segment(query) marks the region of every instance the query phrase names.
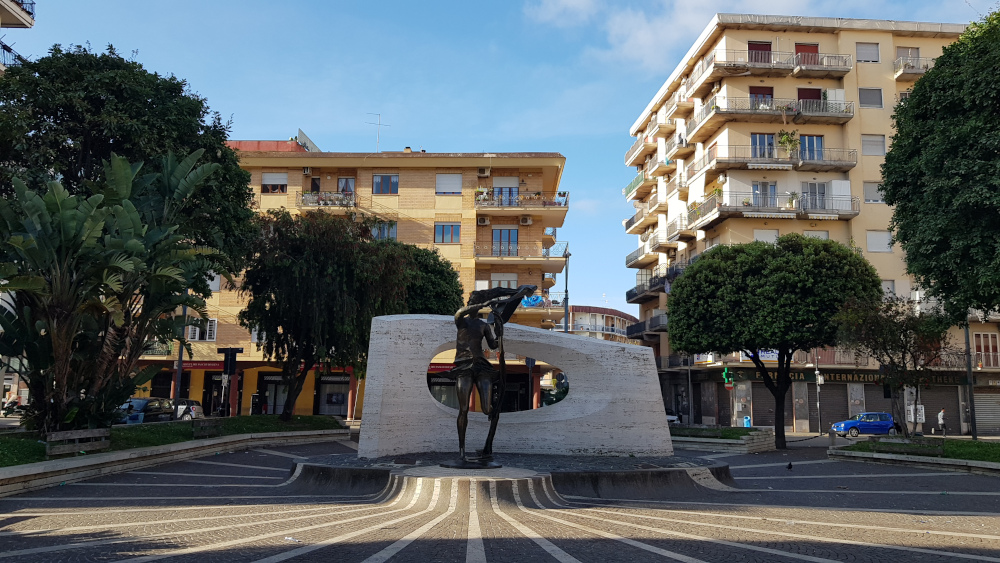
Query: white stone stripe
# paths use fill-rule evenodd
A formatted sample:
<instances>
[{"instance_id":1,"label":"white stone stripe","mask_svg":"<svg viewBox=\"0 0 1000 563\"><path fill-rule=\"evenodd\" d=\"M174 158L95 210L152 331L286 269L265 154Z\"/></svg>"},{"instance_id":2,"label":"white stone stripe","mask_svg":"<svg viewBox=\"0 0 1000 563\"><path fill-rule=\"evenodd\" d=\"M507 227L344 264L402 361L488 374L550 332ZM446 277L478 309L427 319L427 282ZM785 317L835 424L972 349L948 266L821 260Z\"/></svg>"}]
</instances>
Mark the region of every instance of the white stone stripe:
<instances>
[{"instance_id":1,"label":"white stone stripe","mask_svg":"<svg viewBox=\"0 0 1000 563\"><path fill-rule=\"evenodd\" d=\"M284 483L276 484L258 484L248 483L230 484L220 483L206 484L184 483L121 483L117 482L111 483L101 483L79 482L77 483L67 483L67 486L84 487L173 487L196 488L232 488L236 487L245 488L272 488L284 486Z\"/></svg>"},{"instance_id":2,"label":"white stone stripe","mask_svg":"<svg viewBox=\"0 0 1000 563\"><path fill-rule=\"evenodd\" d=\"M1000 496L1000 492L971 492L949 491L937 490L939 491L910 491L866 490L843 490L839 489L835 490L817 489L742 489L746 491L776 493L794 493L798 494L807 493L815 493L819 494L826 493L851 494L882 494L897 495L920 496L938 496L945 494L952 496Z\"/></svg>"},{"instance_id":3,"label":"white stone stripe","mask_svg":"<svg viewBox=\"0 0 1000 563\"><path fill-rule=\"evenodd\" d=\"M233 467L247 469L251 469L272 471L287 472L289 468L278 468L265 466L247 465L235 463L217 462L201 460L186 460L188 461L178 463L191 463L220 466Z\"/></svg>"},{"instance_id":4,"label":"white stone stripe","mask_svg":"<svg viewBox=\"0 0 1000 563\"><path fill-rule=\"evenodd\" d=\"M407 511L416 504L423 484L418 480L414 488L413 496L410 503L404 508L388 511L381 511L373 514L293 529L288 529L278 532L269 533L212 544L176 550L129 559L119 560L134 563L139 563L147 561L152 561L209 550L221 549L277 536L285 536L297 533L374 518L380 518L390 514ZM400 495L390 506L397 504L404 496ZM259 525L263 522L251 523L239 527ZM374 526L378 528L385 523Z\"/></svg>"},{"instance_id":5,"label":"white stone stripe","mask_svg":"<svg viewBox=\"0 0 1000 563\"><path fill-rule=\"evenodd\" d=\"M813 534L797 534L741 527L739 531L765 535L787 537L817 542L906 551L916 553L922 553L940 556L948 558L960 558L1000 563L1000 558L989 557L962 553L875 543L844 539L823 537ZM697 538L716 543L757 551L774 552L790 558L803 558L804 556L722 540L691 535L673 531L639 525L615 520L616 523L649 531L653 531L668 535L690 538ZM628 514L629 517L688 525L733 530L733 525L716 524L666 518L646 515ZM613 511L589 508L584 510L605 514L624 515ZM589 516L574 512L578 517L609 521L605 517ZM828 561L830 560L813 558L805 560L814 561Z\"/></svg>"},{"instance_id":6,"label":"white stone stripe","mask_svg":"<svg viewBox=\"0 0 1000 563\"><path fill-rule=\"evenodd\" d=\"M321 541L317 543L305 546L280 554L254 561L254 563L277 563L338 543L346 541L357 536L376 531L385 527L418 517L434 510L438 502L441 485L441 479L435 479L432 497L427 508L419 512L391 520L377 523L375 525ZM417 502L419 495L419 490L414 493L413 501L403 510L411 509ZM456 489L452 486L452 498L457 499ZM418 490L420 485L422 480L418 480Z\"/></svg>"},{"instance_id":7,"label":"white stone stripe","mask_svg":"<svg viewBox=\"0 0 1000 563\"><path fill-rule=\"evenodd\" d=\"M477 490L478 481L473 479L470 483L470 491L468 529L468 538L466 556L466 563L486 563L486 558L484 544L479 519L477 503Z\"/></svg>"},{"instance_id":8,"label":"white stone stripe","mask_svg":"<svg viewBox=\"0 0 1000 563\"><path fill-rule=\"evenodd\" d=\"M162 537L176 536L176 531L162 533L104 540L83 541L66 544L49 546L5 552L0 552L0 560L21 555L27 555L60 551L71 549L84 548L147 540ZM204 533L266 524L279 523L317 517L315 514L297 517L284 518L273 520L267 520L190 530L186 530L185 533ZM362 511L370 511L379 509L378 505L369 505L365 507L331 511L323 516L339 516L345 514ZM385 512L381 512L365 517L369 518L380 516ZM335 521L325 525L335 525L345 521ZM403 497L399 496L390 506L397 503ZM95 500L91 498L85 500Z\"/></svg>"},{"instance_id":9,"label":"white stone stripe","mask_svg":"<svg viewBox=\"0 0 1000 563\"><path fill-rule=\"evenodd\" d=\"M143 496L140 500L144 502L150 500L170 500L209 501L222 499L227 500L233 499L248 500L295 499L324 498L367 498L379 495L372 495L317 495L313 494L305 495L251 495L216 497L202 496L167 496L161 497ZM43 501L47 502L56 501L85 501L106 500L101 498L89 497L0 497L0 501L9 501L26 502ZM129 508L129 510L181 510L194 508L176 507L165 507L154 509L135 509ZM211 508L217 505L206 505L201 507L195 507L199 509Z\"/></svg>"},{"instance_id":10,"label":"white stone stripe","mask_svg":"<svg viewBox=\"0 0 1000 563\"><path fill-rule=\"evenodd\" d=\"M495 513L513 527L519 532L533 541L549 554L562 563L582 563L574 558L550 542L532 529L514 519L500 510L497 500L497 494L496 481L490 480L489 485L490 489L491 505Z\"/></svg>"},{"instance_id":11,"label":"white stone stripe","mask_svg":"<svg viewBox=\"0 0 1000 563\"><path fill-rule=\"evenodd\" d=\"M442 514L375 554L364 560L362 563L383 563L398 553L408 545L444 520L452 515L456 509L458 498L458 480L452 478L451 483L451 495L448 509ZM421 514L431 511L436 505L436 498L429 507L424 511ZM437 495L437 487L434 494Z\"/></svg>"},{"instance_id":12,"label":"white stone stripe","mask_svg":"<svg viewBox=\"0 0 1000 563\"><path fill-rule=\"evenodd\" d=\"M533 482L527 481L529 493L535 503L539 507L538 511L530 512L522 503L515 484L514 493L515 501L519 509L534 516L539 517L590 533L608 539L614 540L639 549L685 563L707 563L706 561L663 549L622 536L575 523L548 515L542 512L551 510L544 507L535 496Z\"/></svg>"},{"instance_id":13,"label":"white stone stripe","mask_svg":"<svg viewBox=\"0 0 1000 563\"><path fill-rule=\"evenodd\" d=\"M779 480L804 479L861 479L884 478L936 477L957 476L968 476L969 472L941 472L939 473L914 473L892 474L874 474L852 475L807 475L761 476L753 477L747 476L733 477L737 480Z\"/></svg>"},{"instance_id":14,"label":"white stone stripe","mask_svg":"<svg viewBox=\"0 0 1000 563\"><path fill-rule=\"evenodd\" d=\"M784 462L780 463L757 464L734 466L730 466L730 470L743 469L773 467L786 467L787 463ZM813 464L819 464L836 463L839 461L827 459L826 460L822 460L800 461L794 462L794 466Z\"/></svg>"},{"instance_id":15,"label":"white stone stripe","mask_svg":"<svg viewBox=\"0 0 1000 563\"><path fill-rule=\"evenodd\" d=\"M255 449L253 451L270 455L282 457L299 460L301 459L305 459L305 457L299 455L282 452L277 451L268 449Z\"/></svg>"},{"instance_id":16,"label":"white stone stripe","mask_svg":"<svg viewBox=\"0 0 1000 563\"><path fill-rule=\"evenodd\" d=\"M282 477L266 476L245 476L235 475L213 474L184 473L164 472L141 471L130 471L124 475L143 475L166 476L188 477L207 478L230 479L256 479L279 480L286 480Z\"/></svg>"}]
</instances>

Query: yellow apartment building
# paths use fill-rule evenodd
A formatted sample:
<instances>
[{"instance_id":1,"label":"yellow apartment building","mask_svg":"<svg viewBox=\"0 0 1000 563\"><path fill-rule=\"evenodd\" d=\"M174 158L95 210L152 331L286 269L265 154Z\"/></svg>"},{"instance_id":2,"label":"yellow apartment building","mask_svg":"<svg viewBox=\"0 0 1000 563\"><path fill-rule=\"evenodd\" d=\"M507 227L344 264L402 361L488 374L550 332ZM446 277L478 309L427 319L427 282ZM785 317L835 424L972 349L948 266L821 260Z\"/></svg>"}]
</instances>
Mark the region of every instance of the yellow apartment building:
<instances>
[{"instance_id":1,"label":"yellow apartment building","mask_svg":"<svg viewBox=\"0 0 1000 563\"><path fill-rule=\"evenodd\" d=\"M557 229L564 224L570 195L559 187L566 159L558 153L429 153L422 151L367 153L322 152L302 133L292 141L234 141L230 144L240 152L241 166L249 171L259 210L285 207L294 213L311 209L340 214L363 213L392 222L375 234L439 251L456 268L467 298L471 290L500 286L537 285L539 294L519 307L511 322L549 329L564 317L560 293L549 292L566 263L567 244L557 240ZM255 337L237 324L237 316L243 305L237 293L216 285L208 306L211 319L205 330L190 326L188 337L194 349L194 359L185 358L180 396L201 401L207 412L215 412L221 407L230 414L281 413L286 393L280 383L280 365L265 361L256 348ZM348 371L310 376L294 408L297 414L339 415L349 419L359 417L363 404L363 385ZM504 410L532 409L546 366L509 355L508 400ZM456 400L452 382L434 374L449 369L454 354L445 352L428 365L428 383L431 393L446 403ZM144 358L163 365L165 370L152 383L152 396L170 396L177 349L172 345ZM222 398L222 357L216 349L226 347L244 348L238 359L239 380L229 388L228 408Z\"/></svg>"},{"instance_id":2,"label":"yellow apartment building","mask_svg":"<svg viewBox=\"0 0 1000 563\"><path fill-rule=\"evenodd\" d=\"M640 305L640 320L627 331L655 349L666 407L704 424L774 426L774 400L756 377L752 364L737 355L683 357L672 352L667 336L670 285L691 261L713 245L768 241L791 232L850 244L878 270L887 292L920 298L905 270L904 257L898 245L892 245L888 228L893 210L884 204L878 191L885 152L891 139L893 106L934 63L944 47L957 39L966 26L954 24L717 13L629 129L635 140L624 161L639 173L622 191L636 213L622 223L627 233L638 235L638 248L626 257L626 267L636 268L636 286L627 292L627 301ZM875 363L846 350L815 350L797 355L784 425L794 431L816 431L863 411L890 411ZM972 315L978 430L1000 433L1000 351L997 328L989 319ZM968 430L968 397L963 354L936 365L919 395L929 423L941 408L947 408L950 427ZM733 385L725 385L721 372L726 368L737 377ZM965 341L956 327L955 343Z\"/></svg>"},{"instance_id":3,"label":"yellow apartment building","mask_svg":"<svg viewBox=\"0 0 1000 563\"><path fill-rule=\"evenodd\" d=\"M640 344L641 340L627 338L627 328L638 322L636 317L618 310L605 307L571 305L568 328L562 323L556 325L553 330L560 332L566 331L574 334L623 343Z\"/></svg>"}]
</instances>

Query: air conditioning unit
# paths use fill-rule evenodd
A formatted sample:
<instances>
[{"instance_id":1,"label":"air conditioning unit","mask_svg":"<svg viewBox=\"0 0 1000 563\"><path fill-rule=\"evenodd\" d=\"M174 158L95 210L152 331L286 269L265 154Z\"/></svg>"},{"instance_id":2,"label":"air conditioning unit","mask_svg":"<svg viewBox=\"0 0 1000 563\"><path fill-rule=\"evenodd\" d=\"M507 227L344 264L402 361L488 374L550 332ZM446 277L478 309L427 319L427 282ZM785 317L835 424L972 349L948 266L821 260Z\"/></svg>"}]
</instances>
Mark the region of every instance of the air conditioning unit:
<instances>
[{"instance_id":1,"label":"air conditioning unit","mask_svg":"<svg viewBox=\"0 0 1000 563\"><path fill-rule=\"evenodd\" d=\"M303 174L306 175L310 175L311 173L311 167L303 167Z\"/></svg>"},{"instance_id":2,"label":"air conditioning unit","mask_svg":"<svg viewBox=\"0 0 1000 563\"><path fill-rule=\"evenodd\" d=\"M520 218L520 225L531 225L533 221L531 216L529 215L522 215Z\"/></svg>"},{"instance_id":3,"label":"air conditioning unit","mask_svg":"<svg viewBox=\"0 0 1000 563\"><path fill-rule=\"evenodd\" d=\"M490 217L484 216L477 218L477 224L481 226L485 226L490 225Z\"/></svg>"},{"instance_id":4,"label":"air conditioning unit","mask_svg":"<svg viewBox=\"0 0 1000 563\"><path fill-rule=\"evenodd\" d=\"M491 168L489 167L480 167L477 172L477 176L480 177L489 177L491 172Z\"/></svg>"}]
</instances>

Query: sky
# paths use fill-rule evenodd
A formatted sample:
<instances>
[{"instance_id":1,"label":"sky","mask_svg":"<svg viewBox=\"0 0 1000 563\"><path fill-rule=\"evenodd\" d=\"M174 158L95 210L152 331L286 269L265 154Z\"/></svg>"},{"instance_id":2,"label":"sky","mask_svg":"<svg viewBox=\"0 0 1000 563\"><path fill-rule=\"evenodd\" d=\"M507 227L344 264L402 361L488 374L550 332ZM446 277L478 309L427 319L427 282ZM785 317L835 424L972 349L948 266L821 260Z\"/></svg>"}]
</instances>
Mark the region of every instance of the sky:
<instances>
[{"instance_id":1,"label":"sky","mask_svg":"<svg viewBox=\"0 0 1000 563\"><path fill-rule=\"evenodd\" d=\"M625 234L621 221L635 212L620 192L637 173L622 161L633 140L627 131L715 13L745 13L967 23L997 6L985 0L772 0L764 4L730 0L634 0L508 0L500 2L451 1L219 0L37 0L34 29L2 29L3 41L28 58L43 57L52 45L90 44L96 51L111 45L152 72L180 77L217 112L232 120L231 139L288 139L301 128L323 151L362 152L376 149L376 114L381 114L380 149L398 151L407 146L432 152L560 152L567 160L560 189L570 191L570 210L557 238L570 242L569 288L571 304L610 307L635 315L639 308L625 302L625 292L635 285L635 270L623 267L625 256L637 247L638 237ZM565 278L560 274L555 290L562 291Z\"/></svg>"}]
</instances>

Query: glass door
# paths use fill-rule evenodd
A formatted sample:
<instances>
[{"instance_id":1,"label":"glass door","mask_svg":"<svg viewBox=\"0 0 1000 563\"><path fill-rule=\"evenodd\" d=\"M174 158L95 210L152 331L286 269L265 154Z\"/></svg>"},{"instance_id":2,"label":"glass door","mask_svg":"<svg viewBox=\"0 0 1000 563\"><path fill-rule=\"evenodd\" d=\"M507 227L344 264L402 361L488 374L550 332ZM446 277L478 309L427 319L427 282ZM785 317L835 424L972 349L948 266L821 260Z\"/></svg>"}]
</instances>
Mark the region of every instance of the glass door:
<instances>
[{"instance_id":1,"label":"glass door","mask_svg":"<svg viewBox=\"0 0 1000 563\"><path fill-rule=\"evenodd\" d=\"M518 256L518 229L493 229L493 239L492 256Z\"/></svg>"},{"instance_id":2,"label":"glass door","mask_svg":"<svg viewBox=\"0 0 1000 563\"><path fill-rule=\"evenodd\" d=\"M774 143L774 134L751 134L751 158L775 158Z\"/></svg>"}]
</instances>

